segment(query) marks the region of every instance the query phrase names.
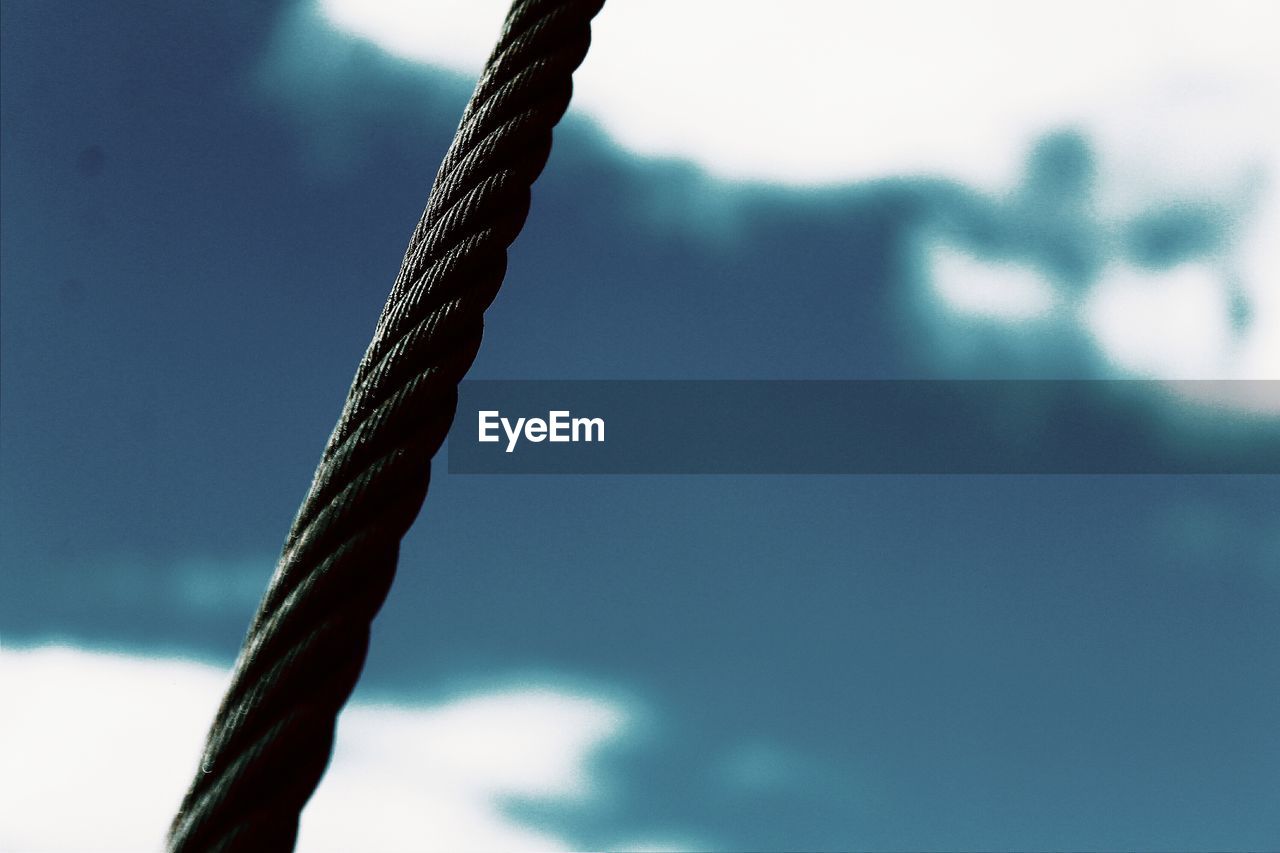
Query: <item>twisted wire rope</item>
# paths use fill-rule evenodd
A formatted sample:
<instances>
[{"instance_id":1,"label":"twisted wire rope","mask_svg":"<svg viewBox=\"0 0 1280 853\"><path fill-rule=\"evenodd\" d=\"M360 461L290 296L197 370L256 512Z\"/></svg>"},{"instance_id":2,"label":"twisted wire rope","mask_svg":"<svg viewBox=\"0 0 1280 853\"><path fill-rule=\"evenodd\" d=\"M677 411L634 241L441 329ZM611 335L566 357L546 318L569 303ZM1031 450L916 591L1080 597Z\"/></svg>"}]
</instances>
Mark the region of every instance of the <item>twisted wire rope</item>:
<instances>
[{"instance_id":1,"label":"twisted wire rope","mask_svg":"<svg viewBox=\"0 0 1280 853\"><path fill-rule=\"evenodd\" d=\"M428 489L431 459L445 438L457 406L457 385L476 356L483 329L483 314L500 287L506 268L506 249L520 231L528 212L531 186L549 157L552 129L569 106L573 75L590 44L590 23L604 0L516 0L437 174L427 204L305 498L292 525L272 579L250 627L228 688L210 731L199 769L170 828L169 851L291 851L296 841L299 815L329 763L336 718L360 676L368 646L370 625L388 593L395 572L400 540L416 517Z\"/></svg>"}]
</instances>

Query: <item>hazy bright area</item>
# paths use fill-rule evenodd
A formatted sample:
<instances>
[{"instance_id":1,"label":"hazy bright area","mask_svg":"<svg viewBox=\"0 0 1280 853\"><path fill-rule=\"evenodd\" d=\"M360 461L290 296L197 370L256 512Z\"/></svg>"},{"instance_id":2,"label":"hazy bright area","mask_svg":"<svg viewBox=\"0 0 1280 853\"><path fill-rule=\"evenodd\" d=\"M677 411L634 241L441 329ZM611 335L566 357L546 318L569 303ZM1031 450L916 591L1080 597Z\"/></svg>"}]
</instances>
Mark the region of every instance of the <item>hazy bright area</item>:
<instances>
[{"instance_id":1,"label":"hazy bright area","mask_svg":"<svg viewBox=\"0 0 1280 853\"><path fill-rule=\"evenodd\" d=\"M1274 849L1280 831L1280 482L1269 476L451 477L438 465L324 781L303 817L299 850L548 849ZM0 0L0 200L0 850L155 850L187 782L237 649L503 12L502 2L323 0L181 4ZM1265 0L692 3L611 0L582 70L471 375L480 378L1013 378L1280 379L1280 4ZM1175 430L1210 406L1250 424L1280 418L1280 396L1229 382L1177 385L1146 401L1154 429Z\"/></svg>"}]
</instances>

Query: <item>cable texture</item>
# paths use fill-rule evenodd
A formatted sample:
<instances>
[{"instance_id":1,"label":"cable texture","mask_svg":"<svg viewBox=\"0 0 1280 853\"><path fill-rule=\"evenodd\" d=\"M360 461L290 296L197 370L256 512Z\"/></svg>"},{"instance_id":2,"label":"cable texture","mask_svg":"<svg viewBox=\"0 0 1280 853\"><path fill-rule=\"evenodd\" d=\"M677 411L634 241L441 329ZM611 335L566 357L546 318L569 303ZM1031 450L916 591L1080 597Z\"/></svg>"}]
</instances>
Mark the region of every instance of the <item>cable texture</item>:
<instances>
[{"instance_id":1,"label":"cable texture","mask_svg":"<svg viewBox=\"0 0 1280 853\"><path fill-rule=\"evenodd\" d=\"M549 156L552 129L568 107L572 74L587 53L591 21L604 0L516 0L441 166L398 275L307 494L292 525L274 575L250 627L229 688L210 731L201 765L170 828L169 851L288 851L295 845L299 814L327 768L337 716L358 680L368 647L370 626L393 581L401 538L416 517L428 489L431 459L445 438L457 406L457 385L475 358L482 334L484 312L498 291L506 269L506 249L520 231L529 210L530 188Z\"/></svg>"}]
</instances>

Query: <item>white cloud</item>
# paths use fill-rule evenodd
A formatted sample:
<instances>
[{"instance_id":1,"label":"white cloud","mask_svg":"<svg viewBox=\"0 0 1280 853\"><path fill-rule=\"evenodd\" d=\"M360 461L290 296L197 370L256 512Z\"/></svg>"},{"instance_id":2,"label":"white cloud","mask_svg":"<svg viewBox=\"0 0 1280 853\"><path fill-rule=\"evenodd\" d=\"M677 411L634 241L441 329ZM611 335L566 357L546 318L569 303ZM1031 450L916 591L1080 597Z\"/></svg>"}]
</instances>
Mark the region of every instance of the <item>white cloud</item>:
<instances>
[{"instance_id":1,"label":"white cloud","mask_svg":"<svg viewBox=\"0 0 1280 853\"><path fill-rule=\"evenodd\" d=\"M1028 265L1009 262L985 263L944 243L939 243L925 249L931 265L930 280L937 297L952 310L960 314L1009 321L1023 321L1044 317L1056 307L1061 300L1052 284Z\"/></svg>"},{"instance_id":2,"label":"white cloud","mask_svg":"<svg viewBox=\"0 0 1280 853\"><path fill-rule=\"evenodd\" d=\"M1034 259L983 255L925 234L923 245L937 308L1010 325L1061 317L1058 308L1074 302L1061 330L1097 347L1100 359L1121 376L1280 378L1280 107L1280 56L1273 33L1280 32L1280 4L1270 0L1091 0L1035 3L1024 0L794 0L783 6L722 0L611 0L595 21L592 51L575 77L574 109L595 119L620 146L639 155L684 157L719 177L808 185L838 183L897 175L937 175L959 180L996 199L1014 192L1023 177L1024 155L1037 138L1063 127L1078 131L1096 154L1096 183L1087 213L1094 218L1094 260L1102 273L1079 299ZM499 31L507 0L303 0L312 20L378 45L393 55L470 75L478 72ZM1119 252L1115 239L1140 212L1191 203L1220 209L1235 231L1208 256L1168 269L1141 269ZM1247 324L1235 322L1234 304L1246 305Z\"/></svg>"},{"instance_id":3,"label":"white cloud","mask_svg":"<svg viewBox=\"0 0 1280 853\"><path fill-rule=\"evenodd\" d=\"M352 704L341 717L333 761L324 781L303 816L298 851L465 849L564 850L568 841L520 823L503 812L501 799L508 796L565 801L593 798L600 782L587 763L596 750L626 733L630 717L618 702L556 686L520 683L429 706ZM0 754L4 755L0 783L0 849L27 851L135 851L161 848L165 828L195 768L204 733L227 681L225 669L185 660L141 657L61 646L0 650Z\"/></svg>"},{"instance_id":4,"label":"white cloud","mask_svg":"<svg viewBox=\"0 0 1280 853\"><path fill-rule=\"evenodd\" d=\"M1145 273L1130 265L1113 264L1103 273L1083 309L1084 323L1116 365L1131 373L1152 378L1204 379L1218 377L1225 368L1231 329L1221 285L1214 269L1205 263L1188 262L1160 275Z\"/></svg>"},{"instance_id":5,"label":"white cloud","mask_svg":"<svg viewBox=\"0 0 1280 853\"><path fill-rule=\"evenodd\" d=\"M723 0L613 0L593 24L593 48L575 78L575 108L595 117L620 144L638 154L686 156L721 176L812 183L868 178L891 172L947 172L988 183L1012 176L1023 146L1039 131L1091 111L1100 97L1190 69L1250 79L1276 74L1273 33L1280 30L1280 6L1269 0L1096 0L1054 3L1019 0L856 0L794 0L784 5ZM474 76L491 50L508 2L501 0L318 0L320 13L336 27L376 43L395 55Z\"/></svg>"},{"instance_id":6,"label":"white cloud","mask_svg":"<svg viewBox=\"0 0 1280 853\"><path fill-rule=\"evenodd\" d=\"M954 233L927 229L920 239L925 283L939 297L934 304L959 316L982 316L1008 323L1008 336L1023 340L1036 321L1054 317L1053 334L1074 337L1097 353L1102 375L1173 380L1199 379L1238 380L1280 379L1280 186L1280 93L1261 81L1233 86L1155 86L1135 96L1104 101L1079 131L1095 157L1093 181L1077 193L1043 197L1026 207L1026 185L1004 194L987 190L986 201L1008 240L1000 249L958 244ZM1176 385L1178 395L1249 411L1280 413L1280 399L1265 388L1202 383ZM1070 241L1093 268L1075 281L1058 280L1036 241ZM1166 262L1142 257L1133 240L1137 225L1162 219L1175 225L1165 240L1177 250ZM1177 234L1178 225L1208 234Z\"/></svg>"}]
</instances>

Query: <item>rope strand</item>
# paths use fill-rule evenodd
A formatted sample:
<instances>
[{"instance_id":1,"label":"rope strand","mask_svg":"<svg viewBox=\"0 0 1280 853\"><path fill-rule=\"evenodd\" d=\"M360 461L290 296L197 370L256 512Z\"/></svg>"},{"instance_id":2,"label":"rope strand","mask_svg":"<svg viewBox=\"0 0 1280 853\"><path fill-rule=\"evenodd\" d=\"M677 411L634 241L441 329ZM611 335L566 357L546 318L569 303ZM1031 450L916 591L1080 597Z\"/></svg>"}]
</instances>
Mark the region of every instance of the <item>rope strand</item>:
<instances>
[{"instance_id":1,"label":"rope strand","mask_svg":"<svg viewBox=\"0 0 1280 853\"><path fill-rule=\"evenodd\" d=\"M457 406L457 385L476 356L483 330L483 314L500 287L506 269L506 249L522 228L529 209L530 187L547 162L553 128L569 105L573 75L590 43L590 23L604 0L516 0L437 174L430 197L310 487L291 528L271 582L250 627L229 687L209 734L200 767L171 826L169 851L292 851L301 811L322 777L331 752L336 718L359 678L368 647L370 626L392 584L401 539L416 517L428 490L431 460L445 438Z\"/></svg>"}]
</instances>

